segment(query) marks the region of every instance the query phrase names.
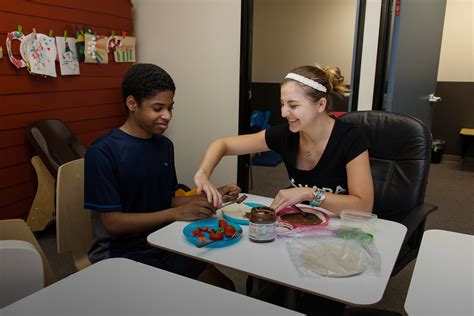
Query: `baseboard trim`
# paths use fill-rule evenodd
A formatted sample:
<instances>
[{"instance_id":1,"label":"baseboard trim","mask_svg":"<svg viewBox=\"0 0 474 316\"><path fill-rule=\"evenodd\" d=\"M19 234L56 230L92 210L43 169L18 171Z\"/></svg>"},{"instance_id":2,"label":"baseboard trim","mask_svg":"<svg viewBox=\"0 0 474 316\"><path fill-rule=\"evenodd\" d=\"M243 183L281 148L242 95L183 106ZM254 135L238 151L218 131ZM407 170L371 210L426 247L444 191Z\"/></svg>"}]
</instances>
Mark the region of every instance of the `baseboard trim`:
<instances>
[{"instance_id":1,"label":"baseboard trim","mask_svg":"<svg viewBox=\"0 0 474 316\"><path fill-rule=\"evenodd\" d=\"M458 155L443 154L443 160L453 162L459 162L461 161L461 157Z\"/></svg>"}]
</instances>

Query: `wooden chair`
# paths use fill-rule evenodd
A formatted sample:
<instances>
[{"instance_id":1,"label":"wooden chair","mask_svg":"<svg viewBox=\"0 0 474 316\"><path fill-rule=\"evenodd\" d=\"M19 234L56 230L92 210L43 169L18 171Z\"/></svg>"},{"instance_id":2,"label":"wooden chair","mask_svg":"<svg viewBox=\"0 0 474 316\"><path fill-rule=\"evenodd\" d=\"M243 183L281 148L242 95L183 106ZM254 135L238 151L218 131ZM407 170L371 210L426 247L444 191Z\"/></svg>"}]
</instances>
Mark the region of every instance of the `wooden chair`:
<instances>
[{"instance_id":1,"label":"wooden chair","mask_svg":"<svg viewBox=\"0 0 474 316\"><path fill-rule=\"evenodd\" d=\"M32 156L31 162L36 172L37 178L37 191L31 207L26 221L28 225L33 232L42 231L54 218L54 204L55 184L55 180L39 156Z\"/></svg>"},{"instance_id":2,"label":"wooden chair","mask_svg":"<svg viewBox=\"0 0 474 316\"><path fill-rule=\"evenodd\" d=\"M18 219L10 219L6 220L0 220L0 240L16 240L25 241L33 245L36 250L40 255L42 260L43 266L44 281L44 285L47 286L57 281L56 277L50 265L48 260L36 238L24 220Z\"/></svg>"},{"instance_id":3,"label":"wooden chair","mask_svg":"<svg viewBox=\"0 0 474 316\"><path fill-rule=\"evenodd\" d=\"M57 239L57 249L59 254L68 252L72 253L74 263L77 269L80 270L90 265L91 263L88 257L88 252L92 243L92 231L91 212L84 208L84 159L82 158L61 165L58 170L56 196L56 217Z\"/></svg>"},{"instance_id":4,"label":"wooden chair","mask_svg":"<svg viewBox=\"0 0 474 316\"><path fill-rule=\"evenodd\" d=\"M37 192L28 216L27 223L30 227L32 231L42 231L54 218L54 204L55 180L59 166L73 160L85 157L86 149L69 129L64 122L54 119L48 119L35 122L26 127L26 133L27 139L36 155L30 160L36 172L38 183Z\"/></svg>"}]
</instances>

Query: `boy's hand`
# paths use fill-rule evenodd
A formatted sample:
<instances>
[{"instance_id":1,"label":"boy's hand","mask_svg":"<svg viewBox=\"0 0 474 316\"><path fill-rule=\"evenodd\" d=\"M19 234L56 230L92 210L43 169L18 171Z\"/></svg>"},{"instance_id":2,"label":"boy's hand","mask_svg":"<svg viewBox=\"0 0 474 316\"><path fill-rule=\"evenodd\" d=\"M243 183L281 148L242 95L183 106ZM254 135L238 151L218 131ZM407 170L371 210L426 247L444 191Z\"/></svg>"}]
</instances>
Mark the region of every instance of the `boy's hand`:
<instances>
[{"instance_id":1,"label":"boy's hand","mask_svg":"<svg viewBox=\"0 0 474 316\"><path fill-rule=\"evenodd\" d=\"M207 199L201 196L197 196L196 198L185 204L181 206L176 208L176 210L174 214L175 220L185 221L189 220L193 220L206 219L213 215L213 208L211 204L207 200Z\"/></svg>"},{"instance_id":2,"label":"boy's hand","mask_svg":"<svg viewBox=\"0 0 474 316\"><path fill-rule=\"evenodd\" d=\"M241 189L238 185L234 184L227 184L217 189L222 196L222 201L225 202L234 201L238 198L240 191L241 193Z\"/></svg>"}]
</instances>

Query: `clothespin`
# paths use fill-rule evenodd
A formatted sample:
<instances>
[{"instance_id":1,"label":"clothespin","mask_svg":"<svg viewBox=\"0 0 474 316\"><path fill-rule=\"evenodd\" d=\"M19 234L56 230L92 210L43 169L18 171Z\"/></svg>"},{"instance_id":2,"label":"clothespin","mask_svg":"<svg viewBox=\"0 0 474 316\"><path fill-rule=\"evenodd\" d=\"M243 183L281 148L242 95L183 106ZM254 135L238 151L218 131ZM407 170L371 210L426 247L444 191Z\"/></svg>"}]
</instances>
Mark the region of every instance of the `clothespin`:
<instances>
[{"instance_id":1,"label":"clothespin","mask_svg":"<svg viewBox=\"0 0 474 316\"><path fill-rule=\"evenodd\" d=\"M51 28L49 32L49 37L52 37L53 35L53 31Z\"/></svg>"},{"instance_id":2,"label":"clothespin","mask_svg":"<svg viewBox=\"0 0 474 316\"><path fill-rule=\"evenodd\" d=\"M22 33L22 25L18 25L18 31L21 35Z\"/></svg>"},{"instance_id":3,"label":"clothespin","mask_svg":"<svg viewBox=\"0 0 474 316\"><path fill-rule=\"evenodd\" d=\"M121 34L122 32L122 37L125 38L127 34L127 32L122 31Z\"/></svg>"},{"instance_id":4,"label":"clothespin","mask_svg":"<svg viewBox=\"0 0 474 316\"><path fill-rule=\"evenodd\" d=\"M68 40L67 39L67 37L68 33L67 30L64 30L64 41Z\"/></svg>"},{"instance_id":5,"label":"clothespin","mask_svg":"<svg viewBox=\"0 0 474 316\"><path fill-rule=\"evenodd\" d=\"M32 29L33 31L35 41L37 38L36 33L36 29L35 28Z\"/></svg>"},{"instance_id":6,"label":"clothespin","mask_svg":"<svg viewBox=\"0 0 474 316\"><path fill-rule=\"evenodd\" d=\"M112 30L112 34L111 35L112 37L115 36L115 30Z\"/></svg>"}]
</instances>

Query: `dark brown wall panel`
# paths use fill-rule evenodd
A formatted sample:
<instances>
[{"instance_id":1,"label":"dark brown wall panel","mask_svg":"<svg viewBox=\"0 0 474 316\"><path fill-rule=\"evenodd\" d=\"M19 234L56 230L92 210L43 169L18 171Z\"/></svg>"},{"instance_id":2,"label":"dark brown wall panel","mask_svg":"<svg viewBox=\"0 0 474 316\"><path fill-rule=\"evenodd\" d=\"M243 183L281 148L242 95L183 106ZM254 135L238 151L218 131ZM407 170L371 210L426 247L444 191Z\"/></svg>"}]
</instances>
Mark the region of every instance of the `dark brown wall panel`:
<instances>
[{"instance_id":1,"label":"dark brown wall panel","mask_svg":"<svg viewBox=\"0 0 474 316\"><path fill-rule=\"evenodd\" d=\"M132 63L114 63L112 53L109 54L109 64L80 64L80 76L60 76L59 64L55 64L58 78L30 75L26 69L16 69L10 62L6 53L5 41L7 32L17 30L17 25L22 24L24 34L30 33L34 27L37 32L48 34L51 29L54 35L62 36L64 30L68 30L68 36L74 36L76 27L89 26L99 34L110 35L114 30L117 35L124 31L133 37L133 22L131 1L127 0L0 0L0 44L3 48L4 58L0 60L0 219L11 218L26 218L36 191L36 174L30 162L31 156L35 154L26 139L25 127L36 121L44 119L62 119L82 143L87 147L98 137L123 123L125 115L121 93L121 83L123 75L131 67ZM13 54L19 59L19 41L13 41Z\"/></svg>"}]
</instances>

